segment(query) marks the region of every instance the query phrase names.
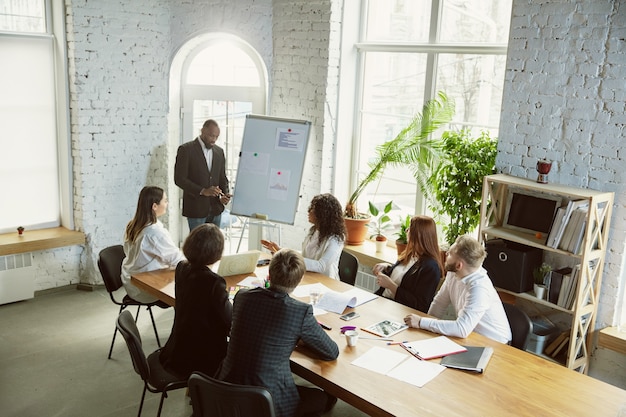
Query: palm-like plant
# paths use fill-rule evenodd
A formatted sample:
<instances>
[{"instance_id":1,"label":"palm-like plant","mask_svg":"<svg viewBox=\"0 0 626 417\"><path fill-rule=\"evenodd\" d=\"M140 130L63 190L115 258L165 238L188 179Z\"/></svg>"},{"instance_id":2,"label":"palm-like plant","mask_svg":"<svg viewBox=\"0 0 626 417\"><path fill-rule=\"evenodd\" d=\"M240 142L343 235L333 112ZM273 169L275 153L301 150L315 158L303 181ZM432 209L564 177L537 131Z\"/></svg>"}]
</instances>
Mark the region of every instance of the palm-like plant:
<instances>
[{"instance_id":1,"label":"palm-like plant","mask_svg":"<svg viewBox=\"0 0 626 417\"><path fill-rule=\"evenodd\" d=\"M425 186L440 151L440 141L431 139L429 135L450 122L455 112L454 102L447 97L444 92L438 92L438 98L430 99L423 107L422 112L417 114L411 121L395 138L376 147L376 154L374 158L368 165L371 169L368 175L362 179L350 197L346 204L344 216L350 218L360 218L356 204L360 195L369 184L380 177L387 165L398 166L404 165L409 166L421 189L425 191Z\"/></svg>"}]
</instances>

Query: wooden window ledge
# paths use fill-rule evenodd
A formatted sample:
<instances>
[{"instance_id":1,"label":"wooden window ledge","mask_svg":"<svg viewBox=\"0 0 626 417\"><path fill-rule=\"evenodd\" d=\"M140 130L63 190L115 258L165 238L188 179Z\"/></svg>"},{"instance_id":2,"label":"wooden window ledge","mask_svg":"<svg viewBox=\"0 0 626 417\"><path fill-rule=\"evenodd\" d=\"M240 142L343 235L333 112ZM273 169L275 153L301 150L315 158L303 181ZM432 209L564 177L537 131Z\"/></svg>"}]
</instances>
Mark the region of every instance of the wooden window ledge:
<instances>
[{"instance_id":1,"label":"wooden window ledge","mask_svg":"<svg viewBox=\"0 0 626 417\"><path fill-rule=\"evenodd\" d=\"M364 265L371 268L378 263L385 262L393 264L397 261L397 251L395 247L385 246L383 252L376 252L376 244L370 240L366 240L360 245L345 245L343 249L354 255L358 260L359 264Z\"/></svg>"},{"instance_id":2,"label":"wooden window ledge","mask_svg":"<svg viewBox=\"0 0 626 417\"><path fill-rule=\"evenodd\" d=\"M626 354L626 332L622 332L618 331L617 327L607 327L599 331L598 346L613 350L622 354Z\"/></svg>"},{"instance_id":3,"label":"wooden window ledge","mask_svg":"<svg viewBox=\"0 0 626 417\"><path fill-rule=\"evenodd\" d=\"M67 229L63 227L52 228L35 230L25 230L22 236L18 235L17 231L10 233L0 234L0 256L38 251L55 248L76 245L85 245L85 236L83 232L73 231Z\"/></svg>"}]
</instances>

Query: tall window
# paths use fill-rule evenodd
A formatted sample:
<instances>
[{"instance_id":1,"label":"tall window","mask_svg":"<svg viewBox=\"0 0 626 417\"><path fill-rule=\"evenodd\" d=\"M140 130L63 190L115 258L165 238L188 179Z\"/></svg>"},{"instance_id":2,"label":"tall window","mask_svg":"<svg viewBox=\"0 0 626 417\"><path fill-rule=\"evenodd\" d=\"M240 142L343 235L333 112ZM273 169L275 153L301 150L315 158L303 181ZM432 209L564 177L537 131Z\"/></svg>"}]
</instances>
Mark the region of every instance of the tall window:
<instances>
[{"instance_id":1,"label":"tall window","mask_svg":"<svg viewBox=\"0 0 626 417\"><path fill-rule=\"evenodd\" d=\"M186 125L192 128L182 140L187 141L198 135L203 124L210 117L219 123L221 132L218 144L225 150L227 173L232 189L235 180L246 115L252 113L264 114L266 99L266 79L264 66L258 54L248 45L238 39L225 37L216 37L195 50L190 56L187 62L183 93Z\"/></svg>"},{"instance_id":2,"label":"tall window","mask_svg":"<svg viewBox=\"0 0 626 417\"><path fill-rule=\"evenodd\" d=\"M511 7L511 0L435 0L431 2L407 0L370 0L362 2L360 28L355 47L359 72L355 121L353 128L357 144L354 154L356 173L352 180L355 184L369 171L367 163L377 145L394 138L422 108L424 103L435 96L437 91L443 91L456 102L456 113L453 128L467 127L475 131L488 130L492 136L497 136L504 75ZM387 168L381 180L373 183L363 196L359 206L364 207L369 199L382 204L390 200L394 201L398 215L425 212L417 185L410 170L402 168Z\"/></svg>"},{"instance_id":3,"label":"tall window","mask_svg":"<svg viewBox=\"0 0 626 417\"><path fill-rule=\"evenodd\" d=\"M50 17L52 4L44 0L5 0L0 3L0 92L0 125L2 129L0 136L0 188L3 194L0 216L0 232L14 231L17 226L32 228L57 226L61 223L59 176L59 157L57 144L58 132L58 111L54 41Z\"/></svg>"}]
</instances>

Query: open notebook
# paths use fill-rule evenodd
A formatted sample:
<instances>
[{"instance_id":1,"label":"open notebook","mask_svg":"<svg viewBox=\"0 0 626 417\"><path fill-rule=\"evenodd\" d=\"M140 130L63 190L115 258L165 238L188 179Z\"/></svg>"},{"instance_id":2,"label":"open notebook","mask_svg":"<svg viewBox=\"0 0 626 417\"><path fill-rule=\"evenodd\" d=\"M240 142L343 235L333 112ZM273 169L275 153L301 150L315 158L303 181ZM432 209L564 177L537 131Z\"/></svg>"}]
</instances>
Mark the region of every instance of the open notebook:
<instances>
[{"instance_id":1,"label":"open notebook","mask_svg":"<svg viewBox=\"0 0 626 417\"><path fill-rule=\"evenodd\" d=\"M262 252L256 250L246 252L228 255L224 255L219 262L216 273L223 277L227 276L251 273L255 271L257 263L261 253Z\"/></svg>"}]
</instances>

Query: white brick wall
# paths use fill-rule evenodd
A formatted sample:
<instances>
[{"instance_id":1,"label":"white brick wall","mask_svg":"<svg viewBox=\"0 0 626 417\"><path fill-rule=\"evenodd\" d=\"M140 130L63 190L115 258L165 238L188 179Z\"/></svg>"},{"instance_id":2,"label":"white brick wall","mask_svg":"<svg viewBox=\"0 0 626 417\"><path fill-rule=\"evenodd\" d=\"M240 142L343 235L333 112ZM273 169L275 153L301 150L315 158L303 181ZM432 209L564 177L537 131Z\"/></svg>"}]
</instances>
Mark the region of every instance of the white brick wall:
<instances>
[{"instance_id":1,"label":"white brick wall","mask_svg":"<svg viewBox=\"0 0 626 417\"><path fill-rule=\"evenodd\" d=\"M332 36L337 46L339 41L337 30L339 9L336 5L332 7L329 0L274 0L273 24L274 60L271 71L273 83L270 106L271 115L307 120L312 123L301 189L301 198L294 226L283 226L283 246L301 248L303 234L310 226L307 220L306 210L313 196L322 192L330 192L332 175L320 175L320 172L333 172L333 157L334 137L332 128L337 98L337 71L338 61L336 55L332 64L329 68L329 55L338 49L330 47L329 41ZM331 34L331 27L335 28Z\"/></svg>"},{"instance_id":2,"label":"white brick wall","mask_svg":"<svg viewBox=\"0 0 626 417\"><path fill-rule=\"evenodd\" d=\"M500 130L497 165L499 171L523 177L536 178L535 164L537 159L544 157L555 161L549 176L551 182L615 192L615 202L596 327L611 326L626 284L626 153L624 145L624 128L626 120L626 49L624 26L626 10L622 1L583 2L571 0L555 2L533 2L514 0ZM625 364L623 354L619 360L600 348L592 359L590 374L624 385Z\"/></svg>"}]
</instances>

